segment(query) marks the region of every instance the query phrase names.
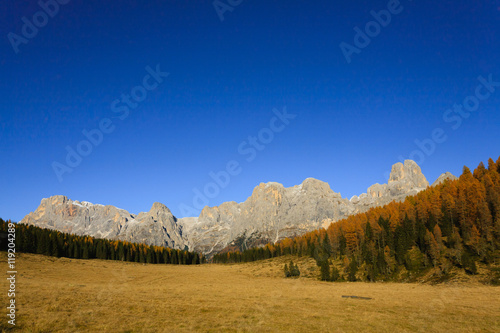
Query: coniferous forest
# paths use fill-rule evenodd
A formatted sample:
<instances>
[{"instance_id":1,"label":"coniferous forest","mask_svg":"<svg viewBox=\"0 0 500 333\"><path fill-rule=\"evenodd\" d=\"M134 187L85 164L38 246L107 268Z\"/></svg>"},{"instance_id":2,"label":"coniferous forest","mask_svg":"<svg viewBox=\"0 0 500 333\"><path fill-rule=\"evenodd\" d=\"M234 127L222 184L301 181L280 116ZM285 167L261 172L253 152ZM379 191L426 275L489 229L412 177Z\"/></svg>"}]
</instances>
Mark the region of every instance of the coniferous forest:
<instances>
[{"instance_id":1,"label":"coniferous forest","mask_svg":"<svg viewBox=\"0 0 500 333\"><path fill-rule=\"evenodd\" d=\"M217 254L213 262L224 263L246 262L287 255L309 256L314 258L320 269L322 280L333 281L341 279L352 281L400 280L403 275L407 278L419 276L432 269L436 274L445 277L452 268L457 267L472 275L477 273L477 262L491 267L496 276L492 278L492 283L498 283L498 268L493 268L500 263L500 158L495 162L490 157L487 168L482 162L472 173L466 166L458 180L447 180L443 183L426 189L414 196L407 197L404 202L393 202L385 206L373 208L366 212L354 215L332 224L327 228L310 232L292 239L288 238L274 244L268 244L263 247Z\"/></svg>"},{"instance_id":2,"label":"coniferous forest","mask_svg":"<svg viewBox=\"0 0 500 333\"><path fill-rule=\"evenodd\" d=\"M184 250L171 249L166 247L152 246L115 240L100 239L88 236L79 236L23 224L16 224L15 231L15 236L16 252L21 253L31 253L40 254L57 257L63 257L81 259L94 259L115 260L155 264L177 264L188 265L205 263L206 260L204 256L197 253ZM0 218L0 232L7 232L9 223Z\"/></svg>"}]
</instances>

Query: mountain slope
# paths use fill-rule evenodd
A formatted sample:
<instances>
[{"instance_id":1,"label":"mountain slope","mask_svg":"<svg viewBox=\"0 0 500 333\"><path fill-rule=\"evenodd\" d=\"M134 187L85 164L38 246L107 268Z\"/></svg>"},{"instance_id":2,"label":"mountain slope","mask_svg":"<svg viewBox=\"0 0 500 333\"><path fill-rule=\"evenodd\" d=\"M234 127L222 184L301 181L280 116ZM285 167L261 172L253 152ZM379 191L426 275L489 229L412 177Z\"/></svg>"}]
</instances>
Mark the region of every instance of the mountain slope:
<instances>
[{"instance_id":1,"label":"mountain slope","mask_svg":"<svg viewBox=\"0 0 500 333\"><path fill-rule=\"evenodd\" d=\"M385 206L372 208L366 212L353 215L326 228L303 234L297 237L242 251L231 251L213 256L214 262L242 262L260 260L290 254L313 256L321 268L321 279L328 281L343 279L351 281L361 280L370 281L382 280L403 281L444 281L453 277L459 272L474 275L483 274L484 282L500 285L500 196L500 158L495 162L489 158L487 169L481 162L472 174L469 168L464 167L462 175L457 179L446 175L440 178L449 178L401 202L392 202ZM483 265L483 272L479 272L477 263Z\"/></svg>"},{"instance_id":2,"label":"mountain slope","mask_svg":"<svg viewBox=\"0 0 500 333\"><path fill-rule=\"evenodd\" d=\"M77 235L87 235L100 238L123 240L151 245L165 246L177 249L184 249L187 244L182 232L182 227L178 224L177 220L166 206L160 203L154 203L150 211L134 215L124 210L109 205L105 206L86 202L73 201L64 196L58 195L42 200L37 210L27 215L20 223L52 229Z\"/></svg>"},{"instance_id":3,"label":"mountain slope","mask_svg":"<svg viewBox=\"0 0 500 333\"><path fill-rule=\"evenodd\" d=\"M400 201L423 190L429 185L419 166L409 159L403 163L393 164L388 184L375 184L369 187L366 193L348 199L333 191L327 183L309 177L299 185L287 188L281 184L272 182L256 186L248 199L243 203L227 202L215 207L205 207L199 217L175 218L167 207L160 203L154 203L150 211L136 215L115 207L70 200L64 196L55 196L43 200L37 210L27 215L21 222L38 226L75 234L145 243L151 245L158 245L181 249L185 248L211 255L229 247L241 249L276 241L320 228L357 213L366 211L370 208L383 205L395 200Z\"/></svg>"},{"instance_id":4,"label":"mountain slope","mask_svg":"<svg viewBox=\"0 0 500 333\"><path fill-rule=\"evenodd\" d=\"M262 183L254 189L252 194L244 203L227 202L217 207L205 207L201 213L196 224L191 227L188 236L189 241L195 251L199 251L208 255L223 250L228 244L230 249L239 250L279 240L297 235L323 227L354 214L366 211L370 208L383 205L395 200L400 201L409 195L413 195L423 190L429 185L419 166L414 161L406 160L404 164L400 163L393 164L388 184L376 184L369 187L366 193L353 197L349 200L334 192L327 183L311 178L306 179L302 184L287 188L278 183Z\"/></svg>"}]
</instances>

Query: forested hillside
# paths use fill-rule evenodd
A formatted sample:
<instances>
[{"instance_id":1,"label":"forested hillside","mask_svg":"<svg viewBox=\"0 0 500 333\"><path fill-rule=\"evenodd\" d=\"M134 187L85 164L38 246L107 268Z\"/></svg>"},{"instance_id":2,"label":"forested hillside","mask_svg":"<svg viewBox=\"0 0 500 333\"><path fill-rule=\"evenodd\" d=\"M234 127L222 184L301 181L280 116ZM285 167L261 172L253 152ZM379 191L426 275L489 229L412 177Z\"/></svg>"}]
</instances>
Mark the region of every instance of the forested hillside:
<instances>
[{"instance_id":1,"label":"forested hillside","mask_svg":"<svg viewBox=\"0 0 500 333\"><path fill-rule=\"evenodd\" d=\"M500 157L495 163L490 157L487 168L481 162L472 174L468 167L464 167L462 175L458 179L430 187L414 196L409 197L403 202L394 202L382 207L373 208L366 212L352 216L331 225L326 229L322 229L276 243L240 252L229 252L216 255L213 260L219 263L252 261L289 254L313 256L321 268L323 280L347 279L352 281L361 279L370 281L399 279L403 275L407 277L418 276L431 269L438 275L445 275L454 267L463 268L468 274L477 274L477 261L492 266L499 264L500 236Z\"/></svg>"},{"instance_id":2,"label":"forested hillside","mask_svg":"<svg viewBox=\"0 0 500 333\"><path fill-rule=\"evenodd\" d=\"M112 241L105 239L100 239L88 236L79 236L23 224L15 224L16 246L16 252L20 252L41 254L58 257L64 257L80 259L94 259L117 260L146 263L169 264L199 264L205 262L205 257L197 253L193 252L156 246L149 246L144 244L132 243L124 241ZM9 223L0 218L0 232L7 232Z\"/></svg>"}]
</instances>

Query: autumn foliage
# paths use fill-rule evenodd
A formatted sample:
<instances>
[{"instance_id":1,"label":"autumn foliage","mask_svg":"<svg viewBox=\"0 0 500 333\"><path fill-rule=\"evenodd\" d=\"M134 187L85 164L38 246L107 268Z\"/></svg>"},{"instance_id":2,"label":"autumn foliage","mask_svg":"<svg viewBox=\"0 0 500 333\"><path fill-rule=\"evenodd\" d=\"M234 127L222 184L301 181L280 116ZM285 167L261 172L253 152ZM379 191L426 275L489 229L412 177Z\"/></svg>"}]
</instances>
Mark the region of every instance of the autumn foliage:
<instances>
[{"instance_id":1,"label":"autumn foliage","mask_svg":"<svg viewBox=\"0 0 500 333\"><path fill-rule=\"evenodd\" d=\"M341 271L345 272L343 278L351 280L361 279L370 281L391 279L402 271L412 274L419 274L431 268L445 275L452 267L460 267L470 274L476 273L478 261L487 264L498 263L500 246L500 158L495 162L489 158L487 169L482 162L471 174L470 168L464 167L460 179L452 181L448 180L438 186L430 187L414 196L408 197L402 202L393 202L385 206L373 208L366 212L354 215L332 224L326 229L321 229L290 239L240 252L232 252L216 255L213 261L222 263L252 261L290 254L301 256L305 255L314 257L321 268L326 280L332 280L331 275L338 277L337 267L332 267L331 274L327 269L333 260L341 263Z\"/></svg>"}]
</instances>

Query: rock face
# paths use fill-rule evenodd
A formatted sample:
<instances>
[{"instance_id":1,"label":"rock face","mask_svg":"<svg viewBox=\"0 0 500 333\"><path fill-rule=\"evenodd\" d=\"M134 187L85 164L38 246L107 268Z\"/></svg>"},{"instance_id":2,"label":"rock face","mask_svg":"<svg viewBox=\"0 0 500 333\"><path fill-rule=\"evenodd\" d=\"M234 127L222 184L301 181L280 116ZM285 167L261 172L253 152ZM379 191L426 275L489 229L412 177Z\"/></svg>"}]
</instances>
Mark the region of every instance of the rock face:
<instances>
[{"instance_id":1,"label":"rock face","mask_svg":"<svg viewBox=\"0 0 500 333\"><path fill-rule=\"evenodd\" d=\"M393 165L391 171L389 179L387 184L374 184L367 189L367 193L364 193L359 196L354 196L350 201L355 207L355 213L367 211L369 208L377 206L382 206L392 201L400 201L408 196L416 194L429 186L429 184L425 177L422 173L420 168L413 160L405 160L404 164L399 162Z\"/></svg>"},{"instance_id":2,"label":"rock face","mask_svg":"<svg viewBox=\"0 0 500 333\"><path fill-rule=\"evenodd\" d=\"M409 195L414 195L430 185L416 163L408 159L403 163L393 164L388 184L376 184L369 187L366 193L348 199L333 191L327 183L309 177L299 185L287 188L277 182L263 183L254 188L252 195L243 203L227 202L215 207L205 207L199 217L175 218L167 207L155 202L149 212L133 215L124 210L111 206L96 205L86 202L73 201L63 196L56 196L43 200L37 210L27 215L21 222L81 235L85 235L165 246L180 249L188 248L210 256L229 247L242 249L276 241L327 226L350 215L366 211L372 207L384 205L392 201L400 201ZM453 179L453 175L446 173L439 177L433 185L448 179Z\"/></svg>"},{"instance_id":3,"label":"rock face","mask_svg":"<svg viewBox=\"0 0 500 333\"><path fill-rule=\"evenodd\" d=\"M232 248L245 248L276 241L327 226L352 214L366 211L371 207L383 205L395 200L403 200L406 196L415 194L424 189L429 185L419 166L414 161L406 160L404 164L400 163L393 165L388 184L376 184L369 187L366 193L354 197L349 200L334 192L327 183L311 178L306 179L302 184L287 188L280 184L271 182L266 184L262 183L254 189L252 194L244 203L227 202L217 207L205 207L198 218L197 222L189 229L188 236L190 247L195 250L209 255L220 251L229 245Z\"/></svg>"},{"instance_id":4,"label":"rock face","mask_svg":"<svg viewBox=\"0 0 500 333\"><path fill-rule=\"evenodd\" d=\"M78 235L87 235L100 238L115 239L169 247L183 250L187 244L180 225L167 207L160 203L154 203L150 211L136 215L131 214L125 210L108 205L95 204L70 200L65 196L59 195L42 200L37 210L27 215L20 223L28 224Z\"/></svg>"},{"instance_id":5,"label":"rock face","mask_svg":"<svg viewBox=\"0 0 500 333\"><path fill-rule=\"evenodd\" d=\"M455 176L449 172L448 172L441 174L438 178L432 185L433 186L434 186L438 185L442 183L446 180L455 180L459 178Z\"/></svg>"},{"instance_id":6,"label":"rock face","mask_svg":"<svg viewBox=\"0 0 500 333\"><path fill-rule=\"evenodd\" d=\"M222 250L234 240L239 239L242 243L241 245L249 247L270 241L276 241L285 237L292 236L319 228L325 219L340 219L352 213L349 206L349 200L341 198L340 194L333 192L327 183L309 177L302 184L288 188L278 183L271 182L266 184L262 183L255 188L251 196L244 203L227 202L217 207L205 207L198 218L197 222L190 230L188 234L189 241L194 250L208 254Z\"/></svg>"}]
</instances>

